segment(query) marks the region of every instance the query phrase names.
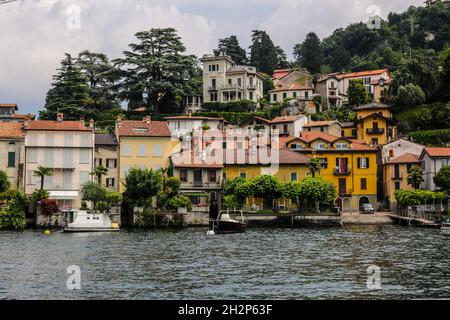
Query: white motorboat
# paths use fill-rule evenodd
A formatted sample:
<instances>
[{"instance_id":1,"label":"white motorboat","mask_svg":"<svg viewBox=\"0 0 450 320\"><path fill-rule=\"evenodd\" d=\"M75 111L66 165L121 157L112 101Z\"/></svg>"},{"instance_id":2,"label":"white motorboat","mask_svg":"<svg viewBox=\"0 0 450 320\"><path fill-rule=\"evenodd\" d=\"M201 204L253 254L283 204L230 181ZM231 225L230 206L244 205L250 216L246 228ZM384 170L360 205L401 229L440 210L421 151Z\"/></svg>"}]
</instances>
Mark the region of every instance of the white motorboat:
<instances>
[{"instance_id":1,"label":"white motorboat","mask_svg":"<svg viewBox=\"0 0 450 320\"><path fill-rule=\"evenodd\" d=\"M112 222L108 214L104 213L91 212L79 210L68 210L63 212L63 231L71 233L78 232L115 232L120 230L119 225Z\"/></svg>"}]
</instances>

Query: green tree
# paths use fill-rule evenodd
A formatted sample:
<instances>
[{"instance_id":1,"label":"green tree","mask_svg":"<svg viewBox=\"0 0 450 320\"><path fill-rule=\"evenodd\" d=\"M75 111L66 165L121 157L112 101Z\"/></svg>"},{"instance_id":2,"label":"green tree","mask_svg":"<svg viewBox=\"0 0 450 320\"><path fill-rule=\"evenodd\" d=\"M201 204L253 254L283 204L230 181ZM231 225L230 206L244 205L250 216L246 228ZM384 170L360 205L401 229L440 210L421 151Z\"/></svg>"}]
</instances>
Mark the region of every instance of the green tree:
<instances>
[{"instance_id":1,"label":"green tree","mask_svg":"<svg viewBox=\"0 0 450 320\"><path fill-rule=\"evenodd\" d=\"M336 189L332 184L321 178L315 178L309 177L302 181L300 186L299 197L306 201L307 205L312 208L318 213L320 212L320 204L329 204L333 203L337 196Z\"/></svg>"},{"instance_id":2,"label":"green tree","mask_svg":"<svg viewBox=\"0 0 450 320\"><path fill-rule=\"evenodd\" d=\"M426 96L425 98L425 93L423 91L420 87L410 83L404 86L403 85L398 88L398 91L396 99L398 105L405 107L413 107L421 104L425 102Z\"/></svg>"},{"instance_id":3,"label":"green tree","mask_svg":"<svg viewBox=\"0 0 450 320\"><path fill-rule=\"evenodd\" d=\"M66 119L71 120L78 120L84 116L86 111L92 103L89 93L89 89L87 84L87 80L78 67L75 60L70 54L66 54L64 60L62 60L60 68L57 69L57 74L53 77L53 81L50 89L47 94L44 110L40 112L40 118L43 119L55 120L58 112L64 113Z\"/></svg>"},{"instance_id":4,"label":"green tree","mask_svg":"<svg viewBox=\"0 0 450 320\"><path fill-rule=\"evenodd\" d=\"M349 81L348 96L349 104L350 106L355 107L366 104L366 103L370 102L370 100L362 79L355 79Z\"/></svg>"},{"instance_id":5,"label":"green tree","mask_svg":"<svg viewBox=\"0 0 450 320\"><path fill-rule=\"evenodd\" d=\"M235 35L230 35L232 36L219 40L218 49L215 50L215 54L217 55L221 53L225 53L226 55L230 56L233 61L238 65L247 65L248 63L247 55L246 50L241 47L237 38Z\"/></svg>"},{"instance_id":6,"label":"green tree","mask_svg":"<svg viewBox=\"0 0 450 320\"><path fill-rule=\"evenodd\" d=\"M323 55L322 51L321 42L318 36L313 32L307 34L306 38L302 44L297 44L294 48L294 56L299 66L305 68L312 74L316 74L320 73L323 62Z\"/></svg>"},{"instance_id":7,"label":"green tree","mask_svg":"<svg viewBox=\"0 0 450 320\"><path fill-rule=\"evenodd\" d=\"M279 46L276 46L275 49L276 49L277 59L277 63L276 68L279 69L285 69L290 68L290 64L287 59L287 56L283 49Z\"/></svg>"},{"instance_id":8,"label":"green tree","mask_svg":"<svg viewBox=\"0 0 450 320\"><path fill-rule=\"evenodd\" d=\"M450 193L450 166L445 166L440 170L438 174L435 175L434 180L435 184L443 191Z\"/></svg>"},{"instance_id":9,"label":"green tree","mask_svg":"<svg viewBox=\"0 0 450 320\"><path fill-rule=\"evenodd\" d=\"M10 189L11 185L7 175L5 171L0 170L0 193L3 193Z\"/></svg>"},{"instance_id":10,"label":"green tree","mask_svg":"<svg viewBox=\"0 0 450 320\"><path fill-rule=\"evenodd\" d=\"M97 209L97 204L105 201L106 199L107 192L106 188L94 182L88 182L82 186L83 200L92 202L92 210Z\"/></svg>"},{"instance_id":11,"label":"green tree","mask_svg":"<svg viewBox=\"0 0 450 320\"><path fill-rule=\"evenodd\" d=\"M282 195L283 190L281 184L276 177L269 175L262 175L257 177L251 181L252 192L254 196L258 198L263 199L264 207L266 209L273 209L273 200L280 198Z\"/></svg>"},{"instance_id":12,"label":"green tree","mask_svg":"<svg viewBox=\"0 0 450 320\"><path fill-rule=\"evenodd\" d=\"M264 31L257 30L253 30L252 39L252 44L250 47L250 65L256 67L259 72L267 73L271 75L277 67L278 63L277 59L278 57L276 48L269 35Z\"/></svg>"},{"instance_id":13,"label":"green tree","mask_svg":"<svg viewBox=\"0 0 450 320\"><path fill-rule=\"evenodd\" d=\"M44 189L45 177L49 176L53 176L53 169L47 167L41 166L40 167L39 165L38 170L35 171L33 175L36 177L38 177L41 179L40 190L42 191Z\"/></svg>"},{"instance_id":14,"label":"green tree","mask_svg":"<svg viewBox=\"0 0 450 320\"><path fill-rule=\"evenodd\" d=\"M450 48L449 46L442 54L442 65L441 82L441 86L440 90L441 94L441 99L445 101L449 101L450 99Z\"/></svg>"},{"instance_id":15,"label":"green tree","mask_svg":"<svg viewBox=\"0 0 450 320\"><path fill-rule=\"evenodd\" d=\"M127 175L125 180L125 184L126 190L124 194L124 198L134 206L145 206L149 204L153 197L157 196L161 192L163 188L163 178L161 172L147 169L132 168Z\"/></svg>"},{"instance_id":16,"label":"green tree","mask_svg":"<svg viewBox=\"0 0 450 320\"><path fill-rule=\"evenodd\" d=\"M91 175L95 176L97 179L98 184L101 185L102 183L102 177L108 174L109 173L109 169L103 166L96 166L93 172L91 172Z\"/></svg>"},{"instance_id":17,"label":"green tree","mask_svg":"<svg viewBox=\"0 0 450 320\"><path fill-rule=\"evenodd\" d=\"M420 189L421 186L424 181L423 174L423 169L417 166L413 166L408 170L408 174L407 181L408 185L410 185L415 189Z\"/></svg>"},{"instance_id":18,"label":"green tree","mask_svg":"<svg viewBox=\"0 0 450 320\"><path fill-rule=\"evenodd\" d=\"M194 81L198 71L197 64L197 57L190 55L184 55L186 49L183 44L175 29L171 28L153 29L146 31L136 33L137 43L130 44L131 51L124 51L124 58L115 60L116 64L121 67L122 81L120 85L121 89L121 96L125 99L129 101L129 109L133 109L137 107L144 106L149 110L153 109L156 114L165 111L160 108L164 105L176 104L177 97L183 98L197 92L197 83Z\"/></svg>"},{"instance_id":19,"label":"green tree","mask_svg":"<svg viewBox=\"0 0 450 320\"><path fill-rule=\"evenodd\" d=\"M296 199L297 205L300 208L301 182L296 181L292 181L292 182L285 183L282 188L283 189L282 194L282 195L284 199Z\"/></svg>"},{"instance_id":20,"label":"green tree","mask_svg":"<svg viewBox=\"0 0 450 320\"><path fill-rule=\"evenodd\" d=\"M310 172L312 177L315 178L317 173L321 173L320 172L322 168L321 160L318 158L310 158L307 164L307 168Z\"/></svg>"}]
</instances>

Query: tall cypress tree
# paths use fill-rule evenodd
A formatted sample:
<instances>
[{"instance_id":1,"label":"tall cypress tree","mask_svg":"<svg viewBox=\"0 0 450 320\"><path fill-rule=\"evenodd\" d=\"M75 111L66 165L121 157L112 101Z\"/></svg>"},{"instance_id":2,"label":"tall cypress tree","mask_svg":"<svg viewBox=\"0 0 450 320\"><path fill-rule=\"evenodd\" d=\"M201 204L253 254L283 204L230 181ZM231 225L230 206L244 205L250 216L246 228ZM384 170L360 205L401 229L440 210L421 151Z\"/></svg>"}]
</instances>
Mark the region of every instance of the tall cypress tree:
<instances>
[{"instance_id":1,"label":"tall cypress tree","mask_svg":"<svg viewBox=\"0 0 450 320\"><path fill-rule=\"evenodd\" d=\"M302 44L297 44L294 48L294 55L296 59L299 66L307 69L310 73L315 74L320 73L323 60L323 54L320 40L317 35L313 31L306 36L306 38Z\"/></svg>"},{"instance_id":2,"label":"tall cypress tree","mask_svg":"<svg viewBox=\"0 0 450 320\"><path fill-rule=\"evenodd\" d=\"M75 64L75 60L71 55L66 53L64 59L62 60L60 68L57 69L57 74L53 76L53 81L50 89L47 94L45 108L45 110L40 112L40 119L46 119L55 120L58 112L64 113L66 119L73 120L78 120L85 115L85 111L92 103L86 78Z\"/></svg>"},{"instance_id":3,"label":"tall cypress tree","mask_svg":"<svg viewBox=\"0 0 450 320\"><path fill-rule=\"evenodd\" d=\"M234 62L239 65L245 65L248 63L247 54L245 50L239 45L239 41L235 35L230 36L230 37L219 40L218 49L214 51L216 55L222 52L231 57Z\"/></svg>"},{"instance_id":4,"label":"tall cypress tree","mask_svg":"<svg viewBox=\"0 0 450 320\"><path fill-rule=\"evenodd\" d=\"M269 35L265 31L255 30L254 29L252 37L252 44L250 47L251 52L250 55L250 64L258 69L258 71L269 74L272 74L277 67L278 63L277 56L277 50Z\"/></svg>"}]
</instances>

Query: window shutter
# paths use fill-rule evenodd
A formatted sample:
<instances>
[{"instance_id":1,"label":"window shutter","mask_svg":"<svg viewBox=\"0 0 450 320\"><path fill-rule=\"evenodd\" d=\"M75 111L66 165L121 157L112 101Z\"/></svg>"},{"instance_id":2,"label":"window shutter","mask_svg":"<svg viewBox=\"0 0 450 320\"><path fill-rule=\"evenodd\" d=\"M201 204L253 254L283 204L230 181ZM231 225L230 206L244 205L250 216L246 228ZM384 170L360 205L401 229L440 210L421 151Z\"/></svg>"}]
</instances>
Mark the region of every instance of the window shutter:
<instances>
[{"instance_id":1,"label":"window shutter","mask_svg":"<svg viewBox=\"0 0 450 320\"><path fill-rule=\"evenodd\" d=\"M363 159L359 158L357 160L358 169L361 169L361 160Z\"/></svg>"},{"instance_id":2,"label":"window shutter","mask_svg":"<svg viewBox=\"0 0 450 320\"><path fill-rule=\"evenodd\" d=\"M370 167L369 163L369 159L371 158L366 158L366 164L368 169Z\"/></svg>"}]
</instances>

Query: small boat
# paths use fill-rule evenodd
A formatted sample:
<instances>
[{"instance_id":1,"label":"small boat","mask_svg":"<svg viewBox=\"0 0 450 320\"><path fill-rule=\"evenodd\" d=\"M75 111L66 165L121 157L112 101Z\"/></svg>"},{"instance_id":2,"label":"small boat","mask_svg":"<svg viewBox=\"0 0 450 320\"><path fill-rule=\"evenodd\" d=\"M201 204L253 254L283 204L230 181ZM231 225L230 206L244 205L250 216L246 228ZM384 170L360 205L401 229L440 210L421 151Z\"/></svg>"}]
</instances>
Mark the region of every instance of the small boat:
<instances>
[{"instance_id":1,"label":"small boat","mask_svg":"<svg viewBox=\"0 0 450 320\"><path fill-rule=\"evenodd\" d=\"M63 231L68 233L83 232L115 232L120 231L119 225L112 222L108 214L104 213L91 212L79 210L68 210L63 212Z\"/></svg>"},{"instance_id":2,"label":"small boat","mask_svg":"<svg viewBox=\"0 0 450 320\"><path fill-rule=\"evenodd\" d=\"M211 220L212 227L208 234L227 234L244 233L248 226L244 220L243 211L232 211L226 210L228 211L221 211L219 212L217 220ZM242 222L235 220L231 219L230 212L236 212L240 213Z\"/></svg>"},{"instance_id":3,"label":"small boat","mask_svg":"<svg viewBox=\"0 0 450 320\"><path fill-rule=\"evenodd\" d=\"M441 232L445 235L446 235L450 236L450 220L447 220L447 222L443 223L441 228Z\"/></svg>"}]
</instances>

